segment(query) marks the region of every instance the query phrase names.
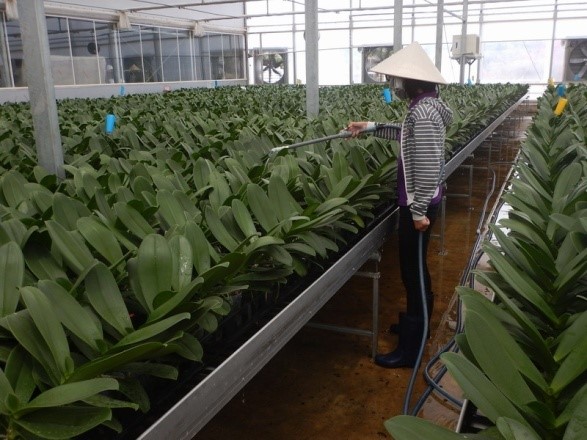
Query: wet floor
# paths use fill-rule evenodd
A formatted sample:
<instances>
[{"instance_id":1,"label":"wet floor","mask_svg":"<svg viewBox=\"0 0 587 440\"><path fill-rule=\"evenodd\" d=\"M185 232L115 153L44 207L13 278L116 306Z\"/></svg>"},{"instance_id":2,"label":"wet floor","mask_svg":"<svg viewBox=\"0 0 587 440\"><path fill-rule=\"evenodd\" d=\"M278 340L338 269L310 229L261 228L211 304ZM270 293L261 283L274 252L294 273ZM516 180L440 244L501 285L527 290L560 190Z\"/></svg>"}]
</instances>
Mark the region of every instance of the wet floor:
<instances>
[{"instance_id":1,"label":"wet floor","mask_svg":"<svg viewBox=\"0 0 587 440\"><path fill-rule=\"evenodd\" d=\"M384 421L404 411L406 390L413 369L386 369L376 366L371 359L371 338L305 327L197 434L195 440L294 440L335 439L358 440L393 438L385 431ZM431 325L431 336L425 354L425 363L450 341L454 334L457 305L454 288L460 284L477 236L484 206L490 211L496 202L496 195L508 175L533 109L532 104L525 103L501 125L447 181L446 221L442 237L442 224L437 222L432 233L437 236L431 240L428 257L435 295L435 305ZM354 276L317 314L316 322L369 329L372 319L372 280ZM392 351L398 338L385 331L405 306L405 298L399 275L396 237L392 236L381 248L380 279L380 313L379 352ZM438 392L425 400L418 415L454 429L461 410ZM411 411L426 388L421 367L408 406ZM457 400L461 399L458 389L445 375L440 384ZM433 377L441 366L437 362L430 370Z\"/></svg>"}]
</instances>

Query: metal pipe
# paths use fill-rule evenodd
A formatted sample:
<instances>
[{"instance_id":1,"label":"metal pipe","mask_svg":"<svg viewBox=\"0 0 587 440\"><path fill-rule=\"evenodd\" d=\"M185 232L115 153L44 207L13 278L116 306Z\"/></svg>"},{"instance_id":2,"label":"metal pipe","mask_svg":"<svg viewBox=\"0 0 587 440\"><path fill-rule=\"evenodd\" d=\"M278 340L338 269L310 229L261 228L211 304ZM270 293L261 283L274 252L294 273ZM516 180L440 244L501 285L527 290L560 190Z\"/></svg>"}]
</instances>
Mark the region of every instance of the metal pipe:
<instances>
[{"instance_id":1,"label":"metal pipe","mask_svg":"<svg viewBox=\"0 0 587 440\"><path fill-rule=\"evenodd\" d=\"M435 64L438 70L441 71L442 63L442 52L443 36L444 16L443 12L444 8L444 0L439 0L437 6L437 22L436 33L435 60Z\"/></svg>"},{"instance_id":2,"label":"metal pipe","mask_svg":"<svg viewBox=\"0 0 587 440\"><path fill-rule=\"evenodd\" d=\"M394 23L393 27L394 31L393 42L393 49L395 53L403 48L402 42L402 30L403 8L403 0L394 0Z\"/></svg>"},{"instance_id":3,"label":"metal pipe","mask_svg":"<svg viewBox=\"0 0 587 440\"><path fill-rule=\"evenodd\" d=\"M318 0L307 0L305 8L305 25L306 29L305 33L306 45L306 108L307 116L311 118L317 116L319 112L319 56L318 41L319 37L318 24Z\"/></svg>"},{"instance_id":4,"label":"metal pipe","mask_svg":"<svg viewBox=\"0 0 587 440\"><path fill-rule=\"evenodd\" d=\"M549 67L549 78L552 78L553 70L554 47L554 41L556 36L556 32L558 15L558 0L555 0L554 4L553 19L553 26L551 42L551 49Z\"/></svg>"},{"instance_id":5,"label":"metal pipe","mask_svg":"<svg viewBox=\"0 0 587 440\"><path fill-rule=\"evenodd\" d=\"M460 67L460 71L459 80L460 84L464 84L465 73L466 55L464 54L466 47L467 24L468 20L468 0L463 0L463 19L461 33L461 47L463 52L460 57L459 61Z\"/></svg>"},{"instance_id":6,"label":"metal pipe","mask_svg":"<svg viewBox=\"0 0 587 440\"><path fill-rule=\"evenodd\" d=\"M270 155L276 154L280 151L284 150L295 149L300 147L318 143L341 138L347 138L351 136L351 132L343 130L337 134L315 139L304 141L297 143L285 146L275 147L270 150Z\"/></svg>"}]
</instances>

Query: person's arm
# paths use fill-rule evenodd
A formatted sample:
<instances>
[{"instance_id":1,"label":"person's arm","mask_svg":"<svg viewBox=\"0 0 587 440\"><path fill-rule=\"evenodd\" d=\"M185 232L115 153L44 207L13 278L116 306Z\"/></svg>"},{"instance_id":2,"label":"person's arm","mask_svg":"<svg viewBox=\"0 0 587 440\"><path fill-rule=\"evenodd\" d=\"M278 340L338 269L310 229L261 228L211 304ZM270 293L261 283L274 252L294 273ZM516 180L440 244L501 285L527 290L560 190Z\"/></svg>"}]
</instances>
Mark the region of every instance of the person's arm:
<instances>
[{"instance_id":1,"label":"person's arm","mask_svg":"<svg viewBox=\"0 0 587 440\"><path fill-rule=\"evenodd\" d=\"M427 208L434 196L440 182L444 159L444 139L443 128L429 118L424 118L416 121L414 128L414 138L416 144L414 162L415 170L415 189L414 200L410 207L414 222L423 221L426 217Z\"/></svg>"},{"instance_id":2,"label":"person's arm","mask_svg":"<svg viewBox=\"0 0 587 440\"><path fill-rule=\"evenodd\" d=\"M350 122L345 129L351 132L352 137L356 137L363 133L372 133L377 137L390 140L401 140L401 126L397 124L385 123L379 123L368 121L360 121L356 122Z\"/></svg>"}]
</instances>

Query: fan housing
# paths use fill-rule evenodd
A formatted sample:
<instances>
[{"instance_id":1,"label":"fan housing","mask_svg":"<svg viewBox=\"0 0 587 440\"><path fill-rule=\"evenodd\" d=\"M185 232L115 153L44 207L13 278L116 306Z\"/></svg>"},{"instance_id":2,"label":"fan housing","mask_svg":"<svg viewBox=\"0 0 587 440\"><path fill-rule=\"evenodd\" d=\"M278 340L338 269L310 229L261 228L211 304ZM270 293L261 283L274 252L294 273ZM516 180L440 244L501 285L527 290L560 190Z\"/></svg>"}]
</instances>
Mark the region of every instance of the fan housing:
<instances>
[{"instance_id":1,"label":"fan housing","mask_svg":"<svg viewBox=\"0 0 587 440\"><path fill-rule=\"evenodd\" d=\"M582 82L587 81L587 38L573 38L566 41L565 57L564 78L565 81Z\"/></svg>"},{"instance_id":2,"label":"fan housing","mask_svg":"<svg viewBox=\"0 0 587 440\"><path fill-rule=\"evenodd\" d=\"M361 48L362 54L362 83L384 83L387 81L385 75L369 71L370 69L393 54L393 46L367 46Z\"/></svg>"}]
</instances>

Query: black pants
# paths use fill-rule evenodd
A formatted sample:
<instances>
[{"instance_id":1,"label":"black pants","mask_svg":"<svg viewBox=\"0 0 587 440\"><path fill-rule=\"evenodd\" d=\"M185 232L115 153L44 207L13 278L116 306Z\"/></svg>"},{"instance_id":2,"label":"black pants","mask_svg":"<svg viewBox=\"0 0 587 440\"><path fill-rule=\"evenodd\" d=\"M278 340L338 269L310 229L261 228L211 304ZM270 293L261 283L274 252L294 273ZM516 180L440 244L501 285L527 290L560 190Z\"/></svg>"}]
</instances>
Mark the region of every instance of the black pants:
<instances>
[{"instance_id":1,"label":"black pants","mask_svg":"<svg viewBox=\"0 0 587 440\"><path fill-rule=\"evenodd\" d=\"M409 207L400 206L400 211L398 235L400 268L402 280L406 291L407 299L407 314L414 316L423 316L423 311L422 298L420 288L420 281L418 243L418 238L419 232L415 229L413 220ZM430 234L433 225L436 219L439 205L430 205L426 215L430 221L430 225L424 233L423 240L423 272L426 295L429 301L432 301L431 280L427 265L427 252Z\"/></svg>"}]
</instances>

